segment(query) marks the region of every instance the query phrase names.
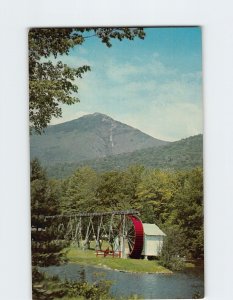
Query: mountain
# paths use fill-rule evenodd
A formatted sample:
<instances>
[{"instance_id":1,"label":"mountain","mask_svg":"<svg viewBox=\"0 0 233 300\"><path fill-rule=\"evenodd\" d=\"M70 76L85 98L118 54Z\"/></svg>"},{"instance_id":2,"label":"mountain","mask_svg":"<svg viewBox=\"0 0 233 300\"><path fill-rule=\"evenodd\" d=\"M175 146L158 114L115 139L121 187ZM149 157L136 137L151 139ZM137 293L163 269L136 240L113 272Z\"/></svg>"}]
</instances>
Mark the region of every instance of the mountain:
<instances>
[{"instance_id":1,"label":"mountain","mask_svg":"<svg viewBox=\"0 0 233 300\"><path fill-rule=\"evenodd\" d=\"M151 147L156 147L168 144L168 142L156 139L132 127L117 121L106 115L99 113L94 113L71 121L56 125L50 126L45 130L44 134L40 135L33 134L31 137L30 144L31 159L36 157L41 161L43 165L49 165L57 163L75 163L87 160L103 158L108 156L126 153Z\"/></svg>"},{"instance_id":2,"label":"mountain","mask_svg":"<svg viewBox=\"0 0 233 300\"><path fill-rule=\"evenodd\" d=\"M64 178L72 174L77 168L88 165L99 172L114 170L124 170L129 166L135 164L143 165L148 168L167 169L175 170L184 169L190 169L196 167L202 167L203 163L203 135L197 135L179 141L170 143L164 146L154 147L133 151L135 152L121 154L82 162L78 163L62 163L47 167L47 172L49 177L60 178Z\"/></svg>"}]
</instances>

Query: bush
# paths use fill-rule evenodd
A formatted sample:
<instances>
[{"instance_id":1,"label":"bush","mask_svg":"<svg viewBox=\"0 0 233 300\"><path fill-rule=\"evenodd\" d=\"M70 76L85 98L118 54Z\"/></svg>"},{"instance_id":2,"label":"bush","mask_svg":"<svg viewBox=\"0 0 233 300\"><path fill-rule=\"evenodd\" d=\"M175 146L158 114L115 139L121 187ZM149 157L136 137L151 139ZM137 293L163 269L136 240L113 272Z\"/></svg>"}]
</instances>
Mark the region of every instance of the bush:
<instances>
[{"instance_id":1,"label":"bush","mask_svg":"<svg viewBox=\"0 0 233 300\"><path fill-rule=\"evenodd\" d=\"M184 260L179 257L173 257L171 258L167 261L162 261L161 259L161 264L165 267L173 271L180 271L184 269L185 268L185 264Z\"/></svg>"},{"instance_id":2,"label":"bush","mask_svg":"<svg viewBox=\"0 0 233 300\"><path fill-rule=\"evenodd\" d=\"M184 235L181 230L178 226L173 226L171 227L166 229L166 231L165 231L167 235L164 241L164 242L160 259L161 264L165 267L173 271L180 271L184 269L185 265L184 259L181 257L183 257L187 254L185 249L185 245L184 243L185 239Z\"/></svg>"},{"instance_id":3,"label":"bush","mask_svg":"<svg viewBox=\"0 0 233 300\"><path fill-rule=\"evenodd\" d=\"M41 273L35 268L33 270L33 285L32 289L33 295L33 300L42 300L63 299L67 299L71 298L78 299L82 298L95 300L106 299L110 300L112 298L109 292L111 285L110 281L101 280L97 281L93 284L90 284L85 281L72 282L68 281L61 281L57 276L49 277L45 274Z\"/></svg>"},{"instance_id":4,"label":"bush","mask_svg":"<svg viewBox=\"0 0 233 300\"><path fill-rule=\"evenodd\" d=\"M193 295L192 294L192 299L201 299L202 297L200 292L199 291L195 291Z\"/></svg>"},{"instance_id":5,"label":"bush","mask_svg":"<svg viewBox=\"0 0 233 300\"><path fill-rule=\"evenodd\" d=\"M100 280L102 281L97 282L93 284L92 285L86 282L65 282L63 288L67 291L67 295L70 297L75 297L82 296L86 299L98 300L101 299L111 299L110 295L109 294L109 290L111 285L110 281Z\"/></svg>"}]
</instances>

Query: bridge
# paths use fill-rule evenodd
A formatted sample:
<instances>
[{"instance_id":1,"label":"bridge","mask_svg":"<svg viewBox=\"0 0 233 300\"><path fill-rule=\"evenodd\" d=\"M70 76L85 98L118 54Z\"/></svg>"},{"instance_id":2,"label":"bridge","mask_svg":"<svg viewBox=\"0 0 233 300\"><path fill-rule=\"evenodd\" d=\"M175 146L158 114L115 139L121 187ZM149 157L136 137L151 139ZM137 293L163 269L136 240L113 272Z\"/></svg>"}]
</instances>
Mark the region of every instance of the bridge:
<instances>
[{"instance_id":1,"label":"bridge","mask_svg":"<svg viewBox=\"0 0 233 300\"><path fill-rule=\"evenodd\" d=\"M46 216L45 218L51 226L53 231L57 237L57 239L67 240L74 243L84 250L90 248L90 242L94 240L96 251L102 251L103 242L105 241L111 248L111 253L119 253L119 256L123 258L129 257L134 258L140 258L143 247L143 226L139 216L139 212L135 210L122 210L120 211L90 212L73 212L69 214Z\"/></svg>"}]
</instances>

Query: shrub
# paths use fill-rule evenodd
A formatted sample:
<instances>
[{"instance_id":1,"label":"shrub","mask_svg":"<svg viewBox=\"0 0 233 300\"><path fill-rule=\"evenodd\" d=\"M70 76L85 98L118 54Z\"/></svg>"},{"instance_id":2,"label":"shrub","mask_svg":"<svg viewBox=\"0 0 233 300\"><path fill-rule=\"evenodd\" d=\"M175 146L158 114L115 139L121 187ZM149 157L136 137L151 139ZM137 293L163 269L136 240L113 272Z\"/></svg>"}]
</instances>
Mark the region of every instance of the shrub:
<instances>
[{"instance_id":1,"label":"shrub","mask_svg":"<svg viewBox=\"0 0 233 300\"><path fill-rule=\"evenodd\" d=\"M174 257L170 258L168 261L164 262L166 261L161 261L161 264L165 267L173 271L180 271L184 269L185 265L185 264L184 260L179 257Z\"/></svg>"}]
</instances>

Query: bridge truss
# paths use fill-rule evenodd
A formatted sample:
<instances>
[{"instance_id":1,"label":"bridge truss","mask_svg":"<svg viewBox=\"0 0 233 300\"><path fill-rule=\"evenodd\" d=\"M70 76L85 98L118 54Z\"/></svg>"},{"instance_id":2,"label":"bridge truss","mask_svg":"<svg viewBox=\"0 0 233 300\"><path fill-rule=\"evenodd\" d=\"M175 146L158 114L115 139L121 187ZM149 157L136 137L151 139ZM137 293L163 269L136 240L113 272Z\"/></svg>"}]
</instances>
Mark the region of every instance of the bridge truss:
<instances>
[{"instance_id":1,"label":"bridge truss","mask_svg":"<svg viewBox=\"0 0 233 300\"><path fill-rule=\"evenodd\" d=\"M108 244L112 251L119 254L119 256L124 258L128 257L135 258L140 258L143 247L143 226L137 211L133 210L127 210L123 211L100 212L90 213L75 213L67 215L62 215L46 216L45 218L50 220L50 224L54 224L53 233L54 231L58 239L67 240L74 243L83 250L90 248L90 242L94 241L96 250L102 250L103 244L104 242Z\"/></svg>"}]
</instances>

